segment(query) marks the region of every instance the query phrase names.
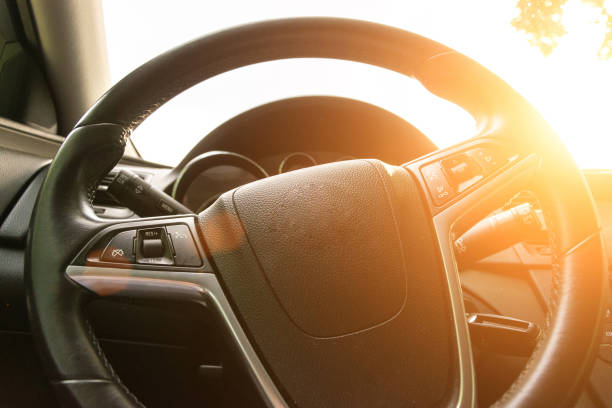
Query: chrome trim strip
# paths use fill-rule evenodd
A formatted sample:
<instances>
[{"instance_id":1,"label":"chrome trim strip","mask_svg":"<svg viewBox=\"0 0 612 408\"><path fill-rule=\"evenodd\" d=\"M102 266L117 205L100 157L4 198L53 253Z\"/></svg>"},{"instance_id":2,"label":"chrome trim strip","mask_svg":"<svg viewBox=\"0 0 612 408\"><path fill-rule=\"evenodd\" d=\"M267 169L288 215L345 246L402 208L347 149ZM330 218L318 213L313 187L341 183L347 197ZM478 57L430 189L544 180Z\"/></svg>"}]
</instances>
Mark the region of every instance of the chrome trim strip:
<instances>
[{"instance_id":1,"label":"chrome trim strip","mask_svg":"<svg viewBox=\"0 0 612 408\"><path fill-rule=\"evenodd\" d=\"M239 351L247 369L262 398L268 407L289 407L280 392L270 377L238 321L215 275L210 273L174 272L169 272L150 270L136 270L100 267L80 266L67 266L66 275L77 284L101 296L118 296L147 298L184 300L197 302L216 309L235 343Z\"/></svg>"},{"instance_id":2,"label":"chrome trim strip","mask_svg":"<svg viewBox=\"0 0 612 408\"><path fill-rule=\"evenodd\" d=\"M452 246L449 239L442 239L450 236L450 231L445 223L434 217L434 226L442 258L444 268L447 279L451 310L453 317L457 346L457 351L459 367L459 394L457 397L457 407L476 407L477 402L475 372L471 344L464 306L460 280Z\"/></svg>"}]
</instances>

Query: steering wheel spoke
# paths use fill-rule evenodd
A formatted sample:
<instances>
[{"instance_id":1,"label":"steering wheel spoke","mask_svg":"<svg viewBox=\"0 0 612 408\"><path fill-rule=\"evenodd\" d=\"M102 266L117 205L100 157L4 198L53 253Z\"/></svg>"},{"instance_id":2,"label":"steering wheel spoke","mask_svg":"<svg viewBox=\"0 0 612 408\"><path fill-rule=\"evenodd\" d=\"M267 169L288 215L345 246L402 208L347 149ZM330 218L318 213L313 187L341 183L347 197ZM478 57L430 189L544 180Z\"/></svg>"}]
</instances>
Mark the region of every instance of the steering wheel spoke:
<instances>
[{"instance_id":1,"label":"steering wheel spoke","mask_svg":"<svg viewBox=\"0 0 612 408\"><path fill-rule=\"evenodd\" d=\"M184 217L166 217L158 219L144 219L132 222L122 222L107 227L95 235L66 269L66 277L88 292L98 297L129 299L189 302L200 304L212 312L225 334L229 344L242 362L253 383L268 406L281 407L286 406L284 400L255 351L232 309L212 268L206 258L203 247L196 230L194 217L190 216ZM174 263L170 265L163 255L157 259L143 257L144 248L139 248L147 238L145 232L159 232L161 229L166 233ZM193 257L189 258L192 266L181 266L188 254L181 254L180 251L189 251L190 247L195 250L202 263L197 267ZM127 234L130 238L133 232L133 255L126 254L127 248L121 244ZM104 255L118 249L123 253L114 260ZM156 234L154 239L166 239ZM133 264L126 259L134 259Z\"/></svg>"},{"instance_id":2,"label":"steering wheel spoke","mask_svg":"<svg viewBox=\"0 0 612 408\"><path fill-rule=\"evenodd\" d=\"M518 192L528 187L530 182L539 166L540 159L538 154L518 155L496 140L476 140L466 142L448 149L442 149L404 165L416 178L421 187L432 218L433 229L438 242L442 263L446 274L452 315L455 324L460 370L463 389L473 393L476 386L475 382L471 343L463 302L458 268L454 253L453 236L458 231L463 232L492 211L501 206Z\"/></svg>"}]
</instances>

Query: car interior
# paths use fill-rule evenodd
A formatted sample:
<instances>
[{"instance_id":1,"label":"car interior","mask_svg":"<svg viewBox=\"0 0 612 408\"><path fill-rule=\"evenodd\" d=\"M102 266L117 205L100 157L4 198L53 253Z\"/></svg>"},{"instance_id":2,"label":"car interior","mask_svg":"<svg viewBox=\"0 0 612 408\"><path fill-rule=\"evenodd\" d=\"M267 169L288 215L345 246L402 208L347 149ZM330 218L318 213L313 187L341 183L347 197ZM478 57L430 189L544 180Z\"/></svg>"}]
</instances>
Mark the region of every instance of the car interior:
<instances>
[{"instance_id":1,"label":"car interior","mask_svg":"<svg viewBox=\"0 0 612 408\"><path fill-rule=\"evenodd\" d=\"M612 170L581 170L553 129L530 103L495 74L472 59L440 43L401 29L367 21L328 17L273 19L232 27L191 40L150 60L111 85L101 1L0 0L0 407L142 407L251 406L286 407L387 406L612 407L612 315L608 296L612 233ZM464 109L476 120L476 135L443 149L412 123L376 104L341 96L310 94L278 99L247 109L205 134L175 166L144 159L130 136L157 109L192 86L242 66L293 58L337 59L373 65L416 79L431 93ZM178 135L168 134L163 142L171 146Z\"/></svg>"}]
</instances>

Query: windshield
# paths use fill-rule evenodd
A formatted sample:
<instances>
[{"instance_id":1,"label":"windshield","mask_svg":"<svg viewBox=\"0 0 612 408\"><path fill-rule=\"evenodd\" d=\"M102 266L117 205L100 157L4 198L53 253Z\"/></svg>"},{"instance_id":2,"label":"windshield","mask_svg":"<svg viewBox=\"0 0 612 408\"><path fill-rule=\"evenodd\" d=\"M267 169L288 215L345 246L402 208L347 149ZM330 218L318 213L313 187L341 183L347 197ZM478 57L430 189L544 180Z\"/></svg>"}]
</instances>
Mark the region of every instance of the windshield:
<instances>
[{"instance_id":1,"label":"windshield","mask_svg":"<svg viewBox=\"0 0 612 408\"><path fill-rule=\"evenodd\" d=\"M157 55L188 40L236 25L269 19L302 16L328 16L361 19L402 28L436 40L469 56L499 75L529 100L552 125L582 168L612 168L612 59L606 59L605 35L612 25L612 18L607 18L606 10L612 11L612 0L607 0L602 8L594 7L594 2L578 0L540 2L549 5L563 4L560 12L552 16L553 23L562 27L559 35L533 46L533 35L520 30L522 24L512 23L519 13L518 0L426 1L417 2L405 1L311 0L307 2L275 1L226 1L213 3L198 1L153 2L144 0L125 2L105 0L103 4L112 82L116 82L138 66ZM309 59L277 61L239 69L209 80L183 93L156 112L134 132L133 141L144 159L175 166L201 138L228 119L258 105L283 98L306 95L332 95L348 97L377 105L398 115L416 126L441 148L458 142L474 133L474 122L468 114L456 106L430 94L416 81L386 70L357 63Z\"/></svg>"}]
</instances>

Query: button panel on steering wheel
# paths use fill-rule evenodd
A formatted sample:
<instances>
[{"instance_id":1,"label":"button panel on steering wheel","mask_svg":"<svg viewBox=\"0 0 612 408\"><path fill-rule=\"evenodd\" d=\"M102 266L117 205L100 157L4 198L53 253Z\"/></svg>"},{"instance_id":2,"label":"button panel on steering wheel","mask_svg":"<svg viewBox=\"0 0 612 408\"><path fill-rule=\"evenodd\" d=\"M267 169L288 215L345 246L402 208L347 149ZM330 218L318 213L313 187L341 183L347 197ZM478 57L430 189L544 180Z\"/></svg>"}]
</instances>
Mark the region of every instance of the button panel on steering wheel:
<instances>
[{"instance_id":1,"label":"button panel on steering wheel","mask_svg":"<svg viewBox=\"0 0 612 408\"><path fill-rule=\"evenodd\" d=\"M513 159L497 147L486 145L472 148L468 150L453 154L446 158L440 159L421 167L421 172L435 206L442 206L473 185L502 167Z\"/></svg>"},{"instance_id":2,"label":"button panel on steering wheel","mask_svg":"<svg viewBox=\"0 0 612 408\"><path fill-rule=\"evenodd\" d=\"M201 268L205 266L207 271L211 270L202 255L203 251L192 230L194 226L192 217L184 217L179 220L142 220L113 226L94 237L93 243L86 252L86 256L78 256L73 264L80 265L112 266L117 267L139 269L139 267L177 267L181 270L185 268Z\"/></svg>"}]
</instances>

